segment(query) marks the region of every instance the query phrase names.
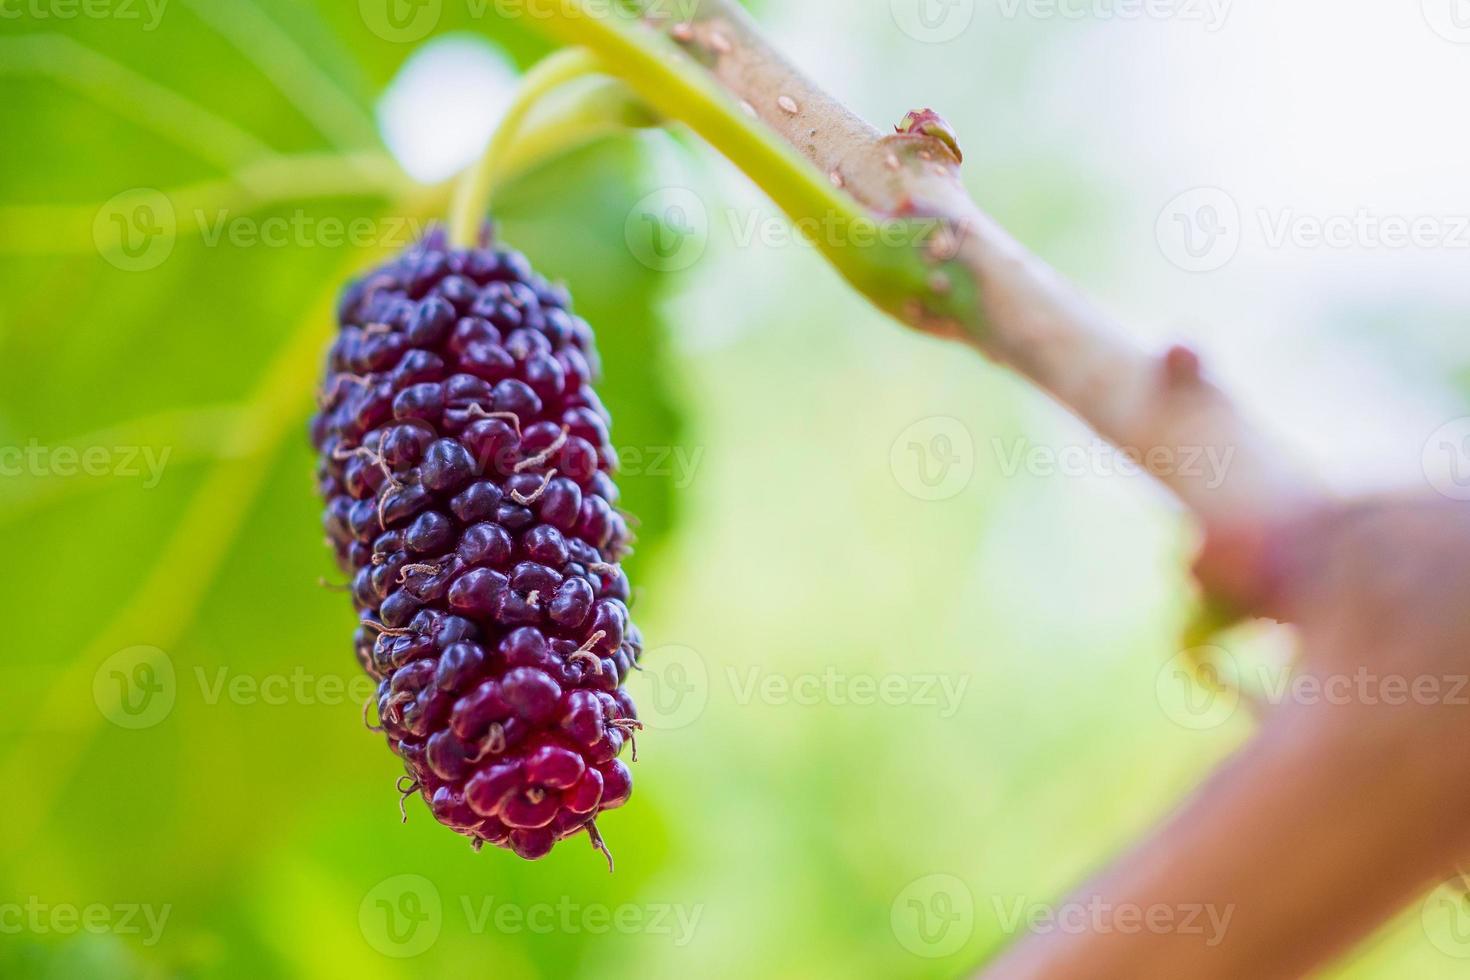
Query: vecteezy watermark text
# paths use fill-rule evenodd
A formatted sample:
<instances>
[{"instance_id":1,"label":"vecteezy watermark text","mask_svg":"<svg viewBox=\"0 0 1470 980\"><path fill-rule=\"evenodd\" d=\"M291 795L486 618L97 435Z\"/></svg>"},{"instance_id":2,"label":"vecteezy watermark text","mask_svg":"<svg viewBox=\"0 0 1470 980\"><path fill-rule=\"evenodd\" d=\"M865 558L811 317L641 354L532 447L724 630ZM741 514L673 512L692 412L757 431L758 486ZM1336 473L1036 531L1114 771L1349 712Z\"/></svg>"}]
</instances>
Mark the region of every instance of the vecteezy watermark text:
<instances>
[{"instance_id":1,"label":"vecteezy watermark text","mask_svg":"<svg viewBox=\"0 0 1470 980\"><path fill-rule=\"evenodd\" d=\"M171 447L133 446L47 446L32 438L25 445L0 446L0 478L37 477L72 478L80 476L93 477L143 478L144 489L153 489L159 484L172 452Z\"/></svg>"},{"instance_id":2,"label":"vecteezy watermark text","mask_svg":"<svg viewBox=\"0 0 1470 980\"><path fill-rule=\"evenodd\" d=\"M1176 196L1162 210L1154 227L1160 252L1172 263L1188 272L1213 272L1231 263L1247 239L1268 250L1393 252L1400 251L1470 251L1470 213L1400 213L1364 206L1321 212L1304 211L1292 206L1259 207L1246 212L1231 193L1216 187L1195 187Z\"/></svg>"},{"instance_id":3,"label":"vecteezy watermark text","mask_svg":"<svg viewBox=\"0 0 1470 980\"><path fill-rule=\"evenodd\" d=\"M692 268L705 254L714 226L721 224L730 243L737 249L761 248L873 249L921 248L937 260L952 258L962 244L959 235L942 219L922 217L883 220L859 219L835 211L789 220L761 209L729 208L716 211L714 218L701 197L688 187L670 186L655 190L636 202L625 218L625 241L631 254L644 266L659 272L678 272Z\"/></svg>"},{"instance_id":4,"label":"vecteezy watermark text","mask_svg":"<svg viewBox=\"0 0 1470 980\"><path fill-rule=\"evenodd\" d=\"M1171 21L1203 24L1206 31L1213 33L1223 27L1235 0L999 0L1000 14L1007 19L1027 18L1039 20L1104 21L1135 21L1142 20Z\"/></svg>"},{"instance_id":5,"label":"vecteezy watermark text","mask_svg":"<svg viewBox=\"0 0 1470 980\"><path fill-rule=\"evenodd\" d=\"M143 32L151 32L159 26L169 0L0 0L0 20L32 20L40 22L87 20L110 20L139 23Z\"/></svg>"},{"instance_id":6,"label":"vecteezy watermark text","mask_svg":"<svg viewBox=\"0 0 1470 980\"><path fill-rule=\"evenodd\" d=\"M99 254L112 265L127 272L149 271L166 263L179 239L192 234L207 248L323 248L327 249L404 248L421 238L428 227L422 219L400 215L346 217L314 214L300 207L283 214L258 215L225 208L181 208L171 195L153 188L133 188L115 195L101 206L93 219L93 240Z\"/></svg>"},{"instance_id":7,"label":"vecteezy watermark text","mask_svg":"<svg viewBox=\"0 0 1470 980\"><path fill-rule=\"evenodd\" d=\"M1199 937L1206 947L1214 948L1222 942L1235 911L1234 905L1219 906L1207 903L1152 904L1114 903L1096 895L1055 905L1030 901L1024 897L1006 898L992 896L992 907L1002 932L1011 936L1023 930L1038 935L1120 934L1125 935L1149 934Z\"/></svg>"},{"instance_id":8,"label":"vecteezy watermark text","mask_svg":"<svg viewBox=\"0 0 1470 980\"><path fill-rule=\"evenodd\" d=\"M233 213L227 209L218 209L212 212L197 210L192 213L200 235L206 247L216 247L223 242L237 248L264 247L268 248L309 247L335 248L404 247L420 239L428 228L422 220L401 216L342 218L334 216L316 216L299 209L290 214L259 218L249 215Z\"/></svg>"},{"instance_id":9,"label":"vecteezy watermark text","mask_svg":"<svg viewBox=\"0 0 1470 980\"><path fill-rule=\"evenodd\" d=\"M359 15L370 31L382 39L396 43L412 43L423 39L439 25L447 6L476 21L492 18L499 20L548 20L554 18L564 21L582 18L605 20L617 18L680 23L690 20L697 11L698 0L647 0L637 5L618 0L358 0Z\"/></svg>"},{"instance_id":10,"label":"vecteezy watermark text","mask_svg":"<svg viewBox=\"0 0 1470 980\"><path fill-rule=\"evenodd\" d=\"M270 707L291 705L331 707L346 704L360 705L376 693L377 685L366 674L354 674L348 677L335 674L315 674L298 665L289 673L268 674L261 676L233 672L228 666L218 666L209 671L202 667L194 667L194 673L204 704L214 706L224 701L236 705L264 705Z\"/></svg>"},{"instance_id":11,"label":"vecteezy watermark text","mask_svg":"<svg viewBox=\"0 0 1470 980\"><path fill-rule=\"evenodd\" d=\"M22 902L0 902L0 935L69 935L81 933L139 936L142 946L152 947L158 943L172 910L172 904L156 905L145 903L91 903L84 905L69 903L48 903L33 895Z\"/></svg>"},{"instance_id":12,"label":"vecteezy watermark text","mask_svg":"<svg viewBox=\"0 0 1470 980\"><path fill-rule=\"evenodd\" d=\"M1201 480L1207 489L1217 489L1225 480L1235 455L1235 446L1155 446L1144 449L1136 447L1116 447L1101 439L1095 439L1088 443L1059 446L1034 445L1023 436L1008 443L1000 438L992 438L991 446L1002 475L1009 478L1024 472L1035 477L1140 476L1146 471L1158 475L1182 477Z\"/></svg>"},{"instance_id":13,"label":"vecteezy watermark text","mask_svg":"<svg viewBox=\"0 0 1470 980\"><path fill-rule=\"evenodd\" d=\"M969 674L852 672L834 666L808 671L775 671L760 665L741 667L727 665L722 672L712 671L701 653L684 645L669 644L645 650L637 680L641 720L651 729L668 731L683 728L699 720L716 690L727 694L730 702L742 708L756 704L776 708L829 706L842 709L875 707L936 710L942 718L949 719L959 711L972 678Z\"/></svg>"},{"instance_id":14,"label":"vecteezy watermark text","mask_svg":"<svg viewBox=\"0 0 1470 980\"><path fill-rule=\"evenodd\" d=\"M743 706L756 702L773 706L793 705L802 706L832 705L837 707L882 705L889 707L909 706L939 709L939 717L949 719L958 711L971 679L970 675L922 674L854 674L829 666L820 672L790 675L764 672L759 665L740 670L734 667L727 667L727 678L736 703Z\"/></svg>"},{"instance_id":15,"label":"vecteezy watermark text","mask_svg":"<svg viewBox=\"0 0 1470 980\"><path fill-rule=\"evenodd\" d=\"M359 906L359 929L370 947L389 957L406 958L421 955L435 944L451 911L461 915L465 929L471 934L594 935L618 934L663 937L680 949L692 942L705 910L703 903L693 904L658 902L609 904L582 901L567 894L552 902L520 902L489 895L459 894L456 902L447 902L434 883L421 875L405 874L384 879L367 892Z\"/></svg>"},{"instance_id":16,"label":"vecteezy watermark text","mask_svg":"<svg viewBox=\"0 0 1470 980\"><path fill-rule=\"evenodd\" d=\"M538 935L583 933L595 935L614 933L625 935L641 934L668 937L675 947L686 947L692 940L704 911L703 903L692 905L661 903L608 905L600 903L583 903L563 894L556 903L545 902L528 904L497 899L494 895L476 898L461 895L461 907L469 930L476 935L492 930L501 934L528 933Z\"/></svg>"},{"instance_id":17,"label":"vecteezy watermark text","mask_svg":"<svg viewBox=\"0 0 1470 980\"><path fill-rule=\"evenodd\" d=\"M1234 718L1243 700L1248 700L1259 708L1278 708L1289 705L1335 708L1364 707L1387 709L1437 706L1470 707L1470 674L1415 674L1374 671L1365 666L1340 670L1297 670L1291 664L1267 663L1242 664L1229 650L1216 644L1183 650L1164 663L1155 677L1155 697L1164 714L1179 726L1196 731L1216 729Z\"/></svg>"},{"instance_id":18,"label":"vecteezy watermark text","mask_svg":"<svg viewBox=\"0 0 1470 980\"><path fill-rule=\"evenodd\" d=\"M345 705L360 706L375 696L377 685L365 674L314 673L299 665L279 673L243 673L226 666L194 666L190 671L180 671L166 652L153 646L137 646L121 650L104 660L95 671L93 682L94 700L101 715L120 727L133 730L153 728L170 717L180 697L191 698L196 689L198 701L210 709L222 705L273 708L291 706L334 708Z\"/></svg>"}]
</instances>

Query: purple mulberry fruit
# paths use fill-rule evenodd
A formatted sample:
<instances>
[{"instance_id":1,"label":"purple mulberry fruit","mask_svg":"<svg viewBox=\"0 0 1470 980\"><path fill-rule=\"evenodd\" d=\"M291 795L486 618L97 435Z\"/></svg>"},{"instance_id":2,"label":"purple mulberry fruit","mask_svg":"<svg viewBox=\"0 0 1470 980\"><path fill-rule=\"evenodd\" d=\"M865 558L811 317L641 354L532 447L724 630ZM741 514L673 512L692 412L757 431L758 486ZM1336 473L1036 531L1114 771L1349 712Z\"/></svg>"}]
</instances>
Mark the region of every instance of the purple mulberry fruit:
<instances>
[{"instance_id":1,"label":"purple mulberry fruit","mask_svg":"<svg viewBox=\"0 0 1470 980\"><path fill-rule=\"evenodd\" d=\"M531 860L546 855L556 841L584 831L604 851L594 820L630 797L630 773L618 756L639 725L623 683L641 653L641 638L628 613L629 584L618 564L629 548L629 530L617 504L608 415L590 385L598 364L591 329L569 310L569 296L534 273L521 254L492 246L488 230L477 249L451 249L437 229L401 255L346 287L339 308L340 331L328 357L321 409L311 424L329 543L346 572L361 622L354 637L357 659L378 685L376 704L382 730L407 769L405 796L418 790L438 821L475 841L495 843Z\"/></svg>"}]
</instances>

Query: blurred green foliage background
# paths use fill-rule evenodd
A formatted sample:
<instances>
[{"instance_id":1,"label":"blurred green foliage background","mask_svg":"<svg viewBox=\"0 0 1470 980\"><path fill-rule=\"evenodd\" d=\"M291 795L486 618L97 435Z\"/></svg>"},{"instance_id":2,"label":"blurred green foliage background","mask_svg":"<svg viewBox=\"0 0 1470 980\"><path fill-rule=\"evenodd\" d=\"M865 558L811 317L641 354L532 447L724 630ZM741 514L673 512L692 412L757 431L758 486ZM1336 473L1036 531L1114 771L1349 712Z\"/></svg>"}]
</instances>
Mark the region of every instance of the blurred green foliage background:
<instances>
[{"instance_id":1,"label":"blurred green foliage background","mask_svg":"<svg viewBox=\"0 0 1470 980\"><path fill-rule=\"evenodd\" d=\"M545 50L523 19L452 2L410 8L385 32L382 3L199 0L72 7L60 0L0 2L0 447L26 449L26 463L0 480L6 670L0 690L0 977L944 977L958 975L1019 935L1018 914L1051 904L1161 815L1250 730L1244 709L1196 725L1167 667L1188 602L1186 529L1139 476L1066 477L1008 464L1013 450L1088 444L1078 426L992 364L896 328L847 291L738 175L693 142L654 132L602 142L506 187L498 216L504 238L569 287L600 337L615 440L634 461L622 483L640 535L630 570L649 653L633 690L648 716L631 805L602 821L619 870L573 841L537 865L470 848L412 800L400 825L394 757L360 722L350 602L316 584L336 576L321 538L305 429L338 284L406 242L404 228L445 214L447 190L404 175L379 137L378 102L409 56L447 35L471 39L524 68ZM980 13L970 30L929 44L905 33L885 5L830 2L763 11L779 40L876 120L934 101L960 129L972 188L1030 245L1151 328L1181 313L1169 296L1241 292L1229 277L1203 284L1162 263L1146 226L1173 191L1138 205L1123 174L1147 147L1086 149L1069 122L1089 110L1086 90L1052 103L1035 93L1082 44L1079 24ZM1462 976L1454 923L1428 904L1359 954L1341 977ZM707 212L694 259L669 272L639 261L640 202L690 192ZM1394 369L1409 385L1444 385L1446 407L1470 357L1431 330ZM159 252L118 250L117 219L136 232L166 217L140 188L162 192L175 221ZM1419 290L1394 287L1383 306L1423 325L1451 318ZM280 242L210 237L217 222L260 232L273 217L293 227ZM119 709L118 677L156 688L141 716ZM360 220L372 231L365 245L336 244L319 222ZM1305 314L1289 342L1306 353L1332 345L1314 330ZM1380 350L1394 328L1360 324L1348 344Z\"/></svg>"}]
</instances>

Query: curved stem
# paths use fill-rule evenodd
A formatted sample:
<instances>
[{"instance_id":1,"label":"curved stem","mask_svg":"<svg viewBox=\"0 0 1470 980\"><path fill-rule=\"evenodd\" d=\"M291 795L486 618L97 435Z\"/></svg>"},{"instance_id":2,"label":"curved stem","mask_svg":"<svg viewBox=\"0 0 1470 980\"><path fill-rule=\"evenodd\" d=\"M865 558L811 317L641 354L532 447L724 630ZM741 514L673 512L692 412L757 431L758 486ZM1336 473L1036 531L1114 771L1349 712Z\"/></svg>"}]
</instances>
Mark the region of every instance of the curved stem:
<instances>
[{"instance_id":1,"label":"curved stem","mask_svg":"<svg viewBox=\"0 0 1470 980\"><path fill-rule=\"evenodd\" d=\"M456 189L450 219L450 238L454 243L468 247L475 244L496 181L501 178L502 161L509 153L527 117L542 98L565 83L603 70L601 59L581 47L556 52L537 64L527 73L480 160L464 176Z\"/></svg>"},{"instance_id":2,"label":"curved stem","mask_svg":"<svg viewBox=\"0 0 1470 980\"><path fill-rule=\"evenodd\" d=\"M604 137L661 125L662 120L620 80L604 77L595 77L570 83L564 92L553 93L525 119L516 138L512 140L495 162L496 173L492 175L492 192L542 164Z\"/></svg>"}]
</instances>

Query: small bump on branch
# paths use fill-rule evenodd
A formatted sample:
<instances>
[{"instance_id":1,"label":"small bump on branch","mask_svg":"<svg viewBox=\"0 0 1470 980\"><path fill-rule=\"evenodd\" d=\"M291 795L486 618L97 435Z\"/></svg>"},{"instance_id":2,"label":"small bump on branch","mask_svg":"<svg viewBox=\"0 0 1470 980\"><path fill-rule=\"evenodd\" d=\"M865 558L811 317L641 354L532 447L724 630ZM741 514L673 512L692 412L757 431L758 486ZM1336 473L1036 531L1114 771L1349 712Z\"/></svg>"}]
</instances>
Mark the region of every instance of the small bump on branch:
<instances>
[{"instance_id":1,"label":"small bump on branch","mask_svg":"<svg viewBox=\"0 0 1470 980\"><path fill-rule=\"evenodd\" d=\"M956 131L945 119L931 108L909 111L895 128L896 133L903 135L921 135L931 137L942 143L952 154L956 163L964 162Z\"/></svg>"}]
</instances>

